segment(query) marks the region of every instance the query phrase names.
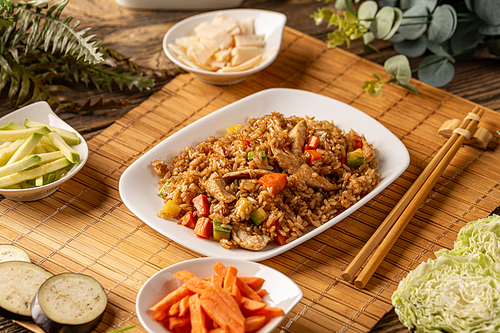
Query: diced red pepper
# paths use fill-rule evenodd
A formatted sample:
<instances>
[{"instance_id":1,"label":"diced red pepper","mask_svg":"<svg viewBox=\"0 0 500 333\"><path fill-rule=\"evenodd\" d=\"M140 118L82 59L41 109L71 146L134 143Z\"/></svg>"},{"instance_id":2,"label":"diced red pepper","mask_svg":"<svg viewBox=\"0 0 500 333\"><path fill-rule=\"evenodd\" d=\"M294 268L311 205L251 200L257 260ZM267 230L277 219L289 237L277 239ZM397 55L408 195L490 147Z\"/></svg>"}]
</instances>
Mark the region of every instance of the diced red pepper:
<instances>
[{"instance_id":1,"label":"diced red pepper","mask_svg":"<svg viewBox=\"0 0 500 333\"><path fill-rule=\"evenodd\" d=\"M347 165L347 156L343 156L345 157L342 157L340 161L343 165Z\"/></svg>"},{"instance_id":2,"label":"diced red pepper","mask_svg":"<svg viewBox=\"0 0 500 333\"><path fill-rule=\"evenodd\" d=\"M279 193L286 186L288 182L286 174L280 173L270 173L272 174L267 174L260 178L258 182L260 184L272 189L272 194L275 195Z\"/></svg>"},{"instance_id":3,"label":"diced red pepper","mask_svg":"<svg viewBox=\"0 0 500 333\"><path fill-rule=\"evenodd\" d=\"M242 143L242 145L247 147L250 146L250 142L251 144L250 140L243 140Z\"/></svg>"},{"instance_id":4,"label":"diced red pepper","mask_svg":"<svg viewBox=\"0 0 500 333\"><path fill-rule=\"evenodd\" d=\"M180 224L189 228L194 229L196 225L196 219L192 211L190 211L184 215L179 221L178 224Z\"/></svg>"},{"instance_id":5,"label":"diced red pepper","mask_svg":"<svg viewBox=\"0 0 500 333\"><path fill-rule=\"evenodd\" d=\"M205 217L200 217L198 220L194 229L194 234L198 236L203 238L210 239L212 234L213 227L213 223L209 218Z\"/></svg>"},{"instance_id":6,"label":"diced red pepper","mask_svg":"<svg viewBox=\"0 0 500 333\"><path fill-rule=\"evenodd\" d=\"M208 217L210 211L207 196L206 196L202 194L199 195L193 199L193 204L199 215L204 217Z\"/></svg>"},{"instance_id":7,"label":"diced red pepper","mask_svg":"<svg viewBox=\"0 0 500 333\"><path fill-rule=\"evenodd\" d=\"M284 236L280 234L276 235L274 239L277 244L280 245L285 245L286 243L286 241L288 237L286 236Z\"/></svg>"},{"instance_id":8,"label":"diced red pepper","mask_svg":"<svg viewBox=\"0 0 500 333\"><path fill-rule=\"evenodd\" d=\"M323 158L323 155L315 150L306 150L305 153L307 160L308 165L312 166L314 161L319 160Z\"/></svg>"},{"instance_id":9,"label":"diced red pepper","mask_svg":"<svg viewBox=\"0 0 500 333\"><path fill-rule=\"evenodd\" d=\"M362 148L363 146L363 142L361 137L357 135L354 135L354 150L359 149L357 148Z\"/></svg>"},{"instance_id":10,"label":"diced red pepper","mask_svg":"<svg viewBox=\"0 0 500 333\"><path fill-rule=\"evenodd\" d=\"M316 136L313 136L309 137L305 146L304 150L313 150L317 149L320 145L320 141L318 137Z\"/></svg>"},{"instance_id":11,"label":"diced red pepper","mask_svg":"<svg viewBox=\"0 0 500 333\"><path fill-rule=\"evenodd\" d=\"M274 226L275 226L275 231L276 231L280 228L280 224L278 220L276 220L269 226L268 227L266 222L265 221L262 225L263 228L270 229Z\"/></svg>"}]
</instances>

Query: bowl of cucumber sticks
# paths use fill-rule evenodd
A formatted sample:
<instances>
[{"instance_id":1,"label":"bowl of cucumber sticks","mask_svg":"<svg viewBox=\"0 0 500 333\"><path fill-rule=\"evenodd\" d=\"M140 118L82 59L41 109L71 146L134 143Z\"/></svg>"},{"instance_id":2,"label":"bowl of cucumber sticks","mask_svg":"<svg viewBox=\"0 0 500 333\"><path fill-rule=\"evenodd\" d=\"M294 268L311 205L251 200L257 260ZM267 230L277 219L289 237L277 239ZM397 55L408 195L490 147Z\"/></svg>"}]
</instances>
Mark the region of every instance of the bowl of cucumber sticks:
<instances>
[{"instance_id":1,"label":"bowl of cucumber sticks","mask_svg":"<svg viewBox=\"0 0 500 333\"><path fill-rule=\"evenodd\" d=\"M75 130L55 114L47 102L36 102L8 114L0 119L0 194L8 199L16 201L35 201L46 197L52 194L65 182L75 175L84 165L88 158L88 147L83 137Z\"/></svg>"}]
</instances>

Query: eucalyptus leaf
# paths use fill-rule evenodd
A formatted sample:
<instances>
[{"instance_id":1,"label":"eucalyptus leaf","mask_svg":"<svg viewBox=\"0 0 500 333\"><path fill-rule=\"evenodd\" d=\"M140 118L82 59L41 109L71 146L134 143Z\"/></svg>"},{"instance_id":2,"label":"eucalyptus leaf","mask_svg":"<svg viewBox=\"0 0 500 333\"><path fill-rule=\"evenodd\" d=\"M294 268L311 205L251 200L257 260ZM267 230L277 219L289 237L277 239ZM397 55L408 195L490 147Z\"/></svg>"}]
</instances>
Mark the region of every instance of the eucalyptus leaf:
<instances>
[{"instance_id":1,"label":"eucalyptus leaf","mask_svg":"<svg viewBox=\"0 0 500 333\"><path fill-rule=\"evenodd\" d=\"M457 18L457 14L455 10L452 6L447 4L440 6L436 7L435 11L433 12L432 19L427 31L427 37L428 39L437 43L441 43L449 39L453 34L457 26L458 19Z\"/></svg>"},{"instance_id":2,"label":"eucalyptus leaf","mask_svg":"<svg viewBox=\"0 0 500 333\"><path fill-rule=\"evenodd\" d=\"M396 55L386 60L384 64L384 69L390 74L396 78L400 84L407 84L410 82L412 73L411 72L411 68L407 57L403 55Z\"/></svg>"},{"instance_id":3,"label":"eucalyptus leaf","mask_svg":"<svg viewBox=\"0 0 500 333\"><path fill-rule=\"evenodd\" d=\"M438 3L438 0L426 0L426 6L429 11L430 12L432 13L435 9Z\"/></svg>"},{"instance_id":4,"label":"eucalyptus leaf","mask_svg":"<svg viewBox=\"0 0 500 333\"><path fill-rule=\"evenodd\" d=\"M414 87L410 85L397 83L396 84L401 86L413 92L418 94L419 93L417 89Z\"/></svg>"},{"instance_id":5,"label":"eucalyptus leaf","mask_svg":"<svg viewBox=\"0 0 500 333\"><path fill-rule=\"evenodd\" d=\"M405 39L405 38L402 34L397 31L397 32L388 40L394 43L398 43L404 41Z\"/></svg>"},{"instance_id":6,"label":"eucalyptus leaf","mask_svg":"<svg viewBox=\"0 0 500 333\"><path fill-rule=\"evenodd\" d=\"M376 14L378 9L378 5L375 1L371 0L366 0L368 1L365 1L359 6L357 15L360 21L359 22L367 28L369 28L371 23L371 21L365 21L368 19L372 19L374 18Z\"/></svg>"},{"instance_id":7,"label":"eucalyptus leaf","mask_svg":"<svg viewBox=\"0 0 500 333\"><path fill-rule=\"evenodd\" d=\"M383 39L391 30L395 19L395 12L394 7L386 6L380 9L375 16L375 20L371 22L370 30L375 36L375 37L379 39Z\"/></svg>"},{"instance_id":8,"label":"eucalyptus leaf","mask_svg":"<svg viewBox=\"0 0 500 333\"><path fill-rule=\"evenodd\" d=\"M454 66L446 58L436 55L432 55L425 58L422 62L419 67L421 68L418 72L418 78L422 81L435 87L441 87L449 83L453 79L455 72Z\"/></svg>"},{"instance_id":9,"label":"eucalyptus leaf","mask_svg":"<svg viewBox=\"0 0 500 333\"><path fill-rule=\"evenodd\" d=\"M403 10L404 10L408 9L411 5L411 4L410 0L400 0L399 3L399 8Z\"/></svg>"},{"instance_id":10,"label":"eucalyptus leaf","mask_svg":"<svg viewBox=\"0 0 500 333\"><path fill-rule=\"evenodd\" d=\"M388 6L395 7L398 1L399 0L380 0L379 2L379 6L381 7Z\"/></svg>"},{"instance_id":11,"label":"eucalyptus leaf","mask_svg":"<svg viewBox=\"0 0 500 333\"><path fill-rule=\"evenodd\" d=\"M412 40L417 39L424 34L427 29L427 24L428 18L424 17L428 15L428 11L426 7L420 4L410 7L410 8L403 13L403 18L400 26L398 32L407 39ZM417 17L411 17L413 16L419 16Z\"/></svg>"},{"instance_id":12,"label":"eucalyptus leaf","mask_svg":"<svg viewBox=\"0 0 500 333\"><path fill-rule=\"evenodd\" d=\"M403 15L403 14L402 10L396 7L393 7L394 11L395 17L392 28L391 29L386 35L383 39L386 40L390 39L398 30L402 21Z\"/></svg>"},{"instance_id":13,"label":"eucalyptus leaf","mask_svg":"<svg viewBox=\"0 0 500 333\"><path fill-rule=\"evenodd\" d=\"M451 52L456 53L462 52L466 50L471 50L475 48L481 41L484 37L479 31L480 27L484 24L480 21L473 21L471 22L460 22L457 26L456 30L454 34L450 40Z\"/></svg>"},{"instance_id":14,"label":"eucalyptus leaf","mask_svg":"<svg viewBox=\"0 0 500 333\"><path fill-rule=\"evenodd\" d=\"M375 39L375 37L373 33L369 31L363 34L363 41L364 45L368 44Z\"/></svg>"},{"instance_id":15,"label":"eucalyptus leaf","mask_svg":"<svg viewBox=\"0 0 500 333\"><path fill-rule=\"evenodd\" d=\"M483 35L492 36L500 35L500 25L495 26L487 25L489 24L484 24L479 28L479 32Z\"/></svg>"},{"instance_id":16,"label":"eucalyptus leaf","mask_svg":"<svg viewBox=\"0 0 500 333\"><path fill-rule=\"evenodd\" d=\"M473 4L473 0L464 0L466 6L469 11L473 13L474 11Z\"/></svg>"},{"instance_id":17,"label":"eucalyptus leaf","mask_svg":"<svg viewBox=\"0 0 500 333\"><path fill-rule=\"evenodd\" d=\"M406 40L399 43L394 43L394 49L399 53L413 58L422 56L426 52L427 48L426 40L427 40L425 36L421 36L418 40Z\"/></svg>"},{"instance_id":18,"label":"eucalyptus leaf","mask_svg":"<svg viewBox=\"0 0 500 333\"><path fill-rule=\"evenodd\" d=\"M500 1L496 0L474 0L474 12L484 21L488 24L494 26L500 25Z\"/></svg>"},{"instance_id":19,"label":"eucalyptus leaf","mask_svg":"<svg viewBox=\"0 0 500 333\"><path fill-rule=\"evenodd\" d=\"M443 46L427 39L426 38L426 43L427 47L430 51L436 55L442 56L445 57L450 58L451 56L444 48Z\"/></svg>"}]
</instances>

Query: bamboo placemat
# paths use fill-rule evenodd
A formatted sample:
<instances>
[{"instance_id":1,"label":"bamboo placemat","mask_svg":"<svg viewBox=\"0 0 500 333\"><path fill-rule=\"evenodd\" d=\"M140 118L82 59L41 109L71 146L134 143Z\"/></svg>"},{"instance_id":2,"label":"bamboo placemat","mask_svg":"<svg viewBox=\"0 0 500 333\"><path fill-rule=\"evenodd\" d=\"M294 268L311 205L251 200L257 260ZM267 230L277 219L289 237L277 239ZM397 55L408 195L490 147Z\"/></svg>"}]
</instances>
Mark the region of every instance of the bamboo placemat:
<instances>
[{"instance_id":1,"label":"bamboo placemat","mask_svg":"<svg viewBox=\"0 0 500 333\"><path fill-rule=\"evenodd\" d=\"M432 256L432 252L443 247L451 247L459 229L468 222L489 215L500 203L498 149L481 150L467 145L461 149L366 288L362 291L338 277L402 195L446 140L437 134L438 127L449 118L463 118L476 104L416 81L411 81L421 93L415 94L396 86L385 86L383 97L374 100L360 88L364 80L371 80L371 72L384 73L381 66L339 49L327 49L325 43L286 27L279 57L270 67L235 86L219 87L204 84L189 74L180 75L143 103L89 142L90 158L82 171L50 197L36 202L18 203L5 199L0 202L0 242L16 244L28 250L34 261L54 273L70 271L91 275L98 279L107 290L110 303L103 321L96 331L101 332L136 324L138 333L144 331L135 315L135 301L138 290L150 276L171 264L202 256L157 233L133 215L120 200L118 185L121 173L145 152L181 128L224 106L250 94L269 88L284 87L303 89L334 98L358 108L378 120L400 138L410 152L411 164L401 177L362 208L327 231L288 252L263 262L291 277L303 289L304 297L278 328L283 332L368 332L392 307L390 299L400 279L419 263ZM500 115L489 109L479 124L492 132L500 128ZM496 133L492 144L498 144Z\"/></svg>"}]
</instances>

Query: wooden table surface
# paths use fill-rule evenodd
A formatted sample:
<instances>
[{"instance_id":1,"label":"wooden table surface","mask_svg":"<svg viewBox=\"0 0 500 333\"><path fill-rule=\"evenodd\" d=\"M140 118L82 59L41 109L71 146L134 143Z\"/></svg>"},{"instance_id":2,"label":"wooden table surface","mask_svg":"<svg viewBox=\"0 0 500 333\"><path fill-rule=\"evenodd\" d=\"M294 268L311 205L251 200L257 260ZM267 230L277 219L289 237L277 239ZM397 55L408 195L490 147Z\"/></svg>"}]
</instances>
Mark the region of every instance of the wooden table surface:
<instances>
[{"instance_id":1,"label":"wooden table surface","mask_svg":"<svg viewBox=\"0 0 500 333\"><path fill-rule=\"evenodd\" d=\"M88 89L84 86L75 86L75 91L70 95L82 104L91 99L93 104L101 98L105 99L127 100L131 103L128 107L116 110L103 110L59 113L59 115L80 132L88 140L145 100L175 76L177 71L164 54L161 45L161 39L170 26L183 19L199 12L193 11L145 11L125 9L119 6L112 0L81 0L70 2L62 15L71 15L76 20L82 21L81 27L92 27L91 33L96 34L104 39L103 44L115 49L141 65L156 69L168 69L168 75L155 77L155 88L147 91L129 90L109 92L104 90ZM480 49L471 58L457 62L455 66L456 74L454 80L442 89L500 112L500 60L489 54L486 49ZM287 26L325 41L329 30L326 25L316 26L310 16L322 3L315 0L245 0L241 7L274 10L287 14ZM389 57L395 54L390 42L378 42L374 45L382 52L365 55L361 43L354 42L348 50L351 52L381 64ZM400 323L392 310L379 322L372 332L407 332ZM26 329L3 318L0 322L0 332L22 332ZM0 117L13 111L5 91L0 97ZM416 67L422 59L410 59L412 67Z\"/></svg>"}]
</instances>

